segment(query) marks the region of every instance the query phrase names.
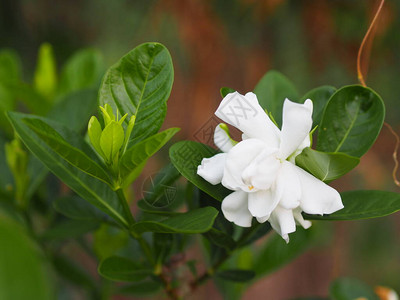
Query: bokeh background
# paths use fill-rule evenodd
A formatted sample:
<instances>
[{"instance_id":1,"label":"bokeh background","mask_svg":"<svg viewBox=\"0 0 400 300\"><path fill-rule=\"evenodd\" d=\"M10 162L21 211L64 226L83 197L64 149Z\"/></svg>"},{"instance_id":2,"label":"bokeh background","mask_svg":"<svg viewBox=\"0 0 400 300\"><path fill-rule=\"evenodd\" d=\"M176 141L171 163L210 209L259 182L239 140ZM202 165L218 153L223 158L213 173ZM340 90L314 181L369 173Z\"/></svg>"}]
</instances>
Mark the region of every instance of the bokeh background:
<instances>
[{"instance_id":1,"label":"bokeh background","mask_svg":"<svg viewBox=\"0 0 400 300\"><path fill-rule=\"evenodd\" d=\"M99 49L109 67L124 54L142 42L157 41L166 45L172 54L175 71L175 80L164 127L176 126L183 128L177 139L193 139L197 131L208 122L221 99L219 89L225 85L244 93L251 90L266 71L273 69L280 71L294 82L301 94L320 85L332 85L337 87L357 83L356 62L358 48L377 7L377 1L366 0L156 0L0 0L0 48L13 48L21 57L24 77L29 81L35 69L38 48L44 41L52 44L59 67L78 49L89 47ZM252 285L244 295L244 299L288 299L297 296L326 295L331 281L338 276L354 276L372 285L388 285L400 292L400 216L396 214L389 217L373 220L334 223L334 227L320 223L314 226L329 227L326 232L331 232L320 246L312 248L289 265ZM387 107L387 121L400 133L400 91L398 83L400 76L400 1L387 1L377 24L374 42L366 47L367 58L363 62L367 84L381 95ZM395 139L385 127L376 144L356 169L335 184L339 190L362 189L380 189L400 191L393 183L391 175L393 166L392 155ZM223 299L212 283L197 292L196 298ZM146 170L149 175L169 158L165 151L151 161Z\"/></svg>"}]
</instances>

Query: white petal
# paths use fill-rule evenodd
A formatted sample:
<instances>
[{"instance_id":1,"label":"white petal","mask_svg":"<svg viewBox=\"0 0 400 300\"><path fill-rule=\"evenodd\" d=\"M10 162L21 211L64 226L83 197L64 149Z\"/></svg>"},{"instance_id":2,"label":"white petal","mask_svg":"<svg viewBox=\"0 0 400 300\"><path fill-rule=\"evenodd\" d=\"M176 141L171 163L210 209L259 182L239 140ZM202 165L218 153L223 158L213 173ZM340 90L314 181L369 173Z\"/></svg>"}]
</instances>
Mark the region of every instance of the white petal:
<instances>
[{"instance_id":1,"label":"white petal","mask_svg":"<svg viewBox=\"0 0 400 300\"><path fill-rule=\"evenodd\" d=\"M274 210L278 203L271 190L264 190L253 193L249 193L248 196L248 208L250 212L254 217L261 218L268 218L273 210Z\"/></svg>"},{"instance_id":2,"label":"white petal","mask_svg":"<svg viewBox=\"0 0 400 300\"><path fill-rule=\"evenodd\" d=\"M258 217L256 218L259 223L264 223L268 220L270 216L268 215L269 216L262 217Z\"/></svg>"},{"instance_id":3,"label":"white petal","mask_svg":"<svg viewBox=\"0 0 400 300\"><path fill-rule=\"evenodd\" d=\"M266 146L266 145L263 141L255 139L249 139L239 143L232 148L227 155L225 165L224 174L222 180L222 184L229 189L233 190L242 189L247 189L247 184L246 186L242 179L242 174L244 170L251 162Z\"/></svg>"},{"instance_id":4,"label":"white petal","mask_svg":"<svg viewBox=\"0 0 400 300\"><path fill-rule=\"evenodd\" d=\"M288 234L296 231L296 225L293 214L292 210L285 209L281 207L278 205L272 213L268 221L269 221L272 227L277 233L281 235L284 240L288 243L289 242L289 238Z\"/></svg>"},{"instance_id":5,"label":"white petal","mask_svg":"<svg viewBox=\"0 0 400 300\"><path fill-rule=\"evenodd\" d=\"M244 96L235 91L225 96L215 113L215 115L227 123L237 128L250 138L255 138L264 140L270 147L279 147L279 130L267 115L263 109L259 104L256 95L253 93L248 93Z\"/></svg>"},{"instance_id":6,"label":"white petal","mask_svg":"<svg viewBox=\"0 0 400 300\"><path fill-rule=\"evenodd\" d=\"M217 147L222 151L226 153L227 152L234 146L236 145L236 142L230 137L228 129L226 125L227 124L220 123L222 124L217 125L215 129L214 136L214 142Z\"/></svg>"},{"instance_id":7,"label":"white petal","mask_svg":"<svg viewBox=\"0 0 400 300\"><path fill-rule=\"evenodd\" d=\"M251 186L259 190L267 190L275 183L281 163L276 157L277 153L277 149L271 148L264 148L262 152L246 167L242 174L243 181L247 186Z\"/></svg>"},{"instance_id":8,"label":"white petal","mask_svg":"<svg viewBox=\"0 0 400 300\"><path fill-rule=\"evenodd\" d=\"M279 158L286 159L300 147L306 138L308 136L312 126L312 101L308 99L304 104L295 103L287 99L286 99L284 103L283 110L283 119L281 135L280 153Z\"/></svg>"},{"instance_id":9,"label":"white petal","mask_svg":"<svg viewBox=\"0 0 400 300\"><path fill-rule=\"evenodd\" d=\"M302 211L300 207L293 210L293 215L295 219L296 223L296 224L301 225L304 229L308 229L312 224L313 223L307 220L304 220L304 219L301 213Z\"/></svg>"},{"instance_id":10,"label":"white petal","mask_svg":"<svg viewBox=\"0 0 400 300\"><path fill-rule=\"evenodd\" d=\"M302 193L300 202L301 202L300 206L304 212L311 214L330 214L343 208L344 207L341 200L340 194L336 190L297 166L295 166L300 179Z\"/></svg>"},{"instance_id":11,"label":"white petal","mask_svg":"<svg viewBox=\"0 0 400 300\"><path fill-rule=\"evenodd\" d=\"M297 167L288 161L284 161L281 165L277 178L276 183L276 196L278 199L280 206L287 209L294 209L300 205L301 193L301 186L296 169Z\"/></svg>"},{"instance_id":12,"label":"white petal","mask_svg":"<svg viewBox=\"0 0 400 300\"><path fill-rule=\"evenodd\" d=\"M210 183L214 185L221 183L224 171L224 167L227 155L226 153L220 153L210 158L203 158L201 165L198 166L197 173L200 176Z\"/></svg>"},{"instance_id":13,"label":"white petal","mask_svg":"<svg viewBox=\"0 0 400 300\"><path fill-rule=\"evenodd\" d=\"M239 226L244 227L250 227L252 222L252 216L248 208L248 202L247 193L242 191L235 191L223 199L221 207L223 213L226 219L234 223Z\"/></svg>"}]
</instances>

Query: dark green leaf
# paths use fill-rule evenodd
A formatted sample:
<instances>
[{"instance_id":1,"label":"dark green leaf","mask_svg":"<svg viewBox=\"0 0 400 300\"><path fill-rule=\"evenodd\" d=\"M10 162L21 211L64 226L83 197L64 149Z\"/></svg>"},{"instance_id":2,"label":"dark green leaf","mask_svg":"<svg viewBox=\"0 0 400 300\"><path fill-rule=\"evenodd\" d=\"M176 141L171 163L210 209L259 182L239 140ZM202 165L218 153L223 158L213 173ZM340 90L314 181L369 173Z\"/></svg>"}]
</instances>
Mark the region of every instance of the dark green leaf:
<instances>
[{"instance_id":1,"label":"dark green leaf","mask_svg":"<svg viewBox=\"0 0 400 300\"><path fill-rule=\"evenodd\" d=\"M43 254L21 226L7 218L2 216L0 219L0 236L2 241L0 245L0 299L38 299L49 300L55 298L51 277L48 269L48 265Z\"/></svg>"},{"instance_id":2,"label":"dark green leaf","mask_svg":"<svg viewBox=\"0 0 400 300\"><path fill-rule=\"evenodd\" d=\"M220 93L222 97L225 97L227 94L235 92L235 90L231 88L227 87L223 87L220 89Z\"/></svg>"},{"instance_id":3,"label":"dark green leaf","mask_svg":"<svg viewBox=\"0 0 400 300\"><path fill-rule=\"evenodd\" d=\"M245 270L235 269L233 270L225 270L217 272L216 275L217 276L222 279L235 282L246 282L252 280L255 276L255 272L251 270Z\"/></svg>"},{"instance_id":4,"label":"dark green leaf","mask_svg":"<svg viewBox=\"0 0 400 300\"><path fill-rule=\"evenodd\" d=\"M60 78L59 93L65 94L89 88L96 88L99 84L104 71L104 65L103 58L100 52L94 49L84 49L75 53L66 63L62 71Z\"/></svg>"},{"instance_id":5,"label":"dark green leaf","mask_svg":"<svg viewBox=\"0 0 400 300\"><path fill-rule=\"evenodd\" d=\"M116 254L118 250L122 249L122 248L126 247L129 241L129 234L127 231L116 228L111 226L107 224L102 224L98 230L94 234L93 249L99 259L102 260L106 258Z\"/></svg>"},{"instance_id":6,"label":"dark green leaf","mask_svg":"<svg viewBox=\"0 0 400 300\"><path fill-rule=\"evenodd\" d=\"M332 95L336 90L336 88L332 86L321 86L311 90L304 95L300 101L300 103L304 103L306 99L311 99L313 103L313 112L312 117L313 123L313 127L319 125L321 120L324 109L329 100Z\"/></svg>"},{"instance_id":7,"label":"dark green leaf","mask_svg":"<svg viewBox=\"0 0 400 300\"><path fill-rule=\"evenodd\" d=\"M96 284L89 273L79 265L65 256L61 255L56 255L53 260L53 263L57 271L62 277L78 286L82 286L92 290L96 288Z\"/></svg>"},{"instance_id":8,"label":"dark green leaf","mask_svg":"<svg viewBox=\"0 0 400 300\"><path fill-rule=\"evenodd\" d=\"M332 284L330 288L330 295L332 299L337 300L347 300L362 299L375 300L379 300L379 298L369 286L362 282L356 279L350 278L340 278L335 280Z\"/></svg>"},{"instance_id":9,"label":"dark green leaf","mask_svg":"<svg viewBox=\"0 0 400 300\"><path fill-rule=\"evenodd\" d=\"M270 222L260 223L254 221L253 225L249 228L245 228L243 233L243 237L238 244L238 247L243 247L251 244L256 241L270 232L272 228L271 227L269 223Z\"/></svg>"},{"instance_id":10,"label":"dark green leaf","mask_svg":"<svg viewBox=\"0 0 400 300\"><path fill-rule=\"evenodd\" d=\"M41 138L41 140L45 143L56 153L72 165L76 167L82 171L107 183L111 181L110 180L105 170L94 161L90 158L81 150L72 146L55 130L48 124L44 121L40 119L27 118L22 120Z\"/></svg>"},{"instance_id":11,"label":"dark green leaf","mask_svg":"<svg viewBox=\"0 0 400 300\"><path fill-rule=\"evenodd\" d=\"M219 247L225 248L227 250L232 250L236 247L236 243L231 236L225 233L224 232L214 228L210 228L212 229L205 233L204 232L204 236L212 243Z\"/></svg>"},{"instance_id":12,"label":"dark green leaf","mask_svg":"<svg viewBox=\"0 0 400 300\"><path fill-rule=\"evenodd\" d=\"M136 122L131 137L131 144L135 143L157 133L162 124L166 114L166 103L171 91L173 80L173 70L172 61L169 52L163 45L156 43L145 43L135 48L126 55L116 64L108 70L103 80L99 94L99 103L102 107L107 103L112 107L114 112L118 110L121 115L128 113L128 116L136 115Z\"/></svg>"},{"instance_id":13,"label":"dark green leaf","mask_svg":"<svg viewBox=\"0 0 400 300\"><path fill-rule=\"evenodd\" d=\"M317 145L316 149L324 152L342 152L352 156L361 157L372 146L378 135L382 127L385 115L385 108L382 99L372 90L368 88L356 85L341 88L333 94L326 107L319 128Z\"/></svg>"},{"instance_id":14,"label":"dark green leaf","mask_svg":"<svg viewBox=\"0 0 400 300\"><path fill-rule=\"evenodd\" d=\"M227 189L220 184L216 185L212 185L199 176L197 174L197 167L200 165L203 158L210 157L218 153L216 150L203 144L191 141L182 141L173 145L170 149L169 153L171 161L179 172L188 180L200 189L208 194L218 201L222 201L231 191Z\"/></svg>"},{"instance_id":15,"label":"dark green leaf","mask_svg":"<svg viewBox=\"0 0 400 300\"><path fill-rule=\"evenodd\" d=\"M60 157L37 136L22 120L28 118L38 118L31 116L13 112L9 112L8 116L14 128L29 150L35 154L48 168L73 190L83 198L101 210L109 215L122 226L128 227L132 217L129 212L125 210L123 206L120 202L116 193L112 191L108 185L94 178L69 164ZM51 123L51 125L56 131L60 133L67 142L75 146L82 143L76 135L70 135L67 131L63 131L65 128L56 125L56 123ZM84 153L91 152L87 148Z\"/></svg>"},{"instance_id":16,"label":"dark green leaf","mask_svg":"<svg viewBox=\"0 0 400 300\"><path fill-rule=\"evenodd\" d=\"M88 220L105 220L109 217L94 206L89 203L83 199L77 196L68 196L62 197L56 199L53 205L56 211L68 217L73 219Z\"/></svg>"},{"instance_id":17,"label":"dark green leaf","mask_svg":"<svg viewBox=\"0 0 400 300\"><path fill-rule=\"evenodd\" d=\"M353 157L343 153L329 153L317 151L310 148L305 148L302 153L295 157L297 165L324 182L329 182L338 178L342 176L350 171L357 166L360 160L358 157Z\"/></svg>"},{"instance_id":18,"label":"dark green leaf","mask_svg":"<svg viewBox=\"0 0 400 300\"><path fill-rule=\"evenodd\" d=\"M12 50L1 50L0 53L0 83L18 82L21 78L21 65L20 60L17 54Z\"/></svg>"},{"instance_id":19,"label":"dark green leaf","mask_svg":"<svg viewBox=\"0 0 400 300\"><path fill-rule=\"evenodd\" d=\"M98 272L104 277L111 280L115 281L119 281L130 282L140 281L152 274L152 269L143 266L133 261L123 257L116 256L112 256L107 258L101 262L98 268Z\"/></svg>"},{"instance_id":20,"label":"dark green leaf","mask_svg":"<svg viewBox=\"0 0 400 300\"><path fill-rule=\"evenodd\" d=\"M6 141L0 134L0 186L0 190L4 193L6 193L12 187L14 180L13 182L13 177L6 162L5 151L5 147Z\"/></svg>"},{"instance_id":21,"label":"dark green leaf","mask_svg":"<svg viewBox=\"0 0 400 300\"><path fill-rule=\"evenodd\" d=\"M264 109L267 109L268 113L271 113L277 123L280 127L282 123L282 112L284 100L287 98L292 101L297 102L299 97L296 89L292 83L282 74L276 71L268 71L264 76L258 83L254 89L254 93L256 94L260 104Z\"/></svg>"},{"instance_id":22,"label":"dark green leaf","mask_svg":"<svg viewBox=\"0 0 400 300\"><path fill-rule=\"evenodd\" d=\"M173 137L180 129L178 128L171 128L164 131L158 133L130 147L125 153L121 159L120 166L120 173L122 178L124 178L134 171L140 165L153 155ZM126 182L125 185L126 185L131 182Z\"/></svg>"},{"instance_id":23,"label":"dark green leaf","mask_svg":"<svg viewBox=\"0 0 400 300\"><path fill-rule=\"evenodd\" d=\"M210 230L217 215L218 211L211 207L206 207L189 211L189 212L176 215L162 221L143 221L136 223L131 226L132 231L137 234L141 234L145 232L172 233L182 233L189 234L202 233Z\"/></svg>"},{"instance_id":24,"label":"dark green leaf","mask_svg":"<svg viewBox=\"0 0 400 300\"><path fill-rule=\"evenodd\" d=\"M332 214L320 216L321 215L305 215L307 219L324 220L346 220L365 219L381 217L394 213L400 210L400 194L386 191L366 190L362 190L358 191L350 191L341 193L341 197L343 202L344 208Z\"/></svg>"},{"instance_id":25,"label":"dark green leaf","mask_svg":"<svg viewBox=\"0 0 400 300\"><path fill-rule=\"evenodd\" d=\"M270 237L255 258L254 267L257 276L263 276L276 270L289 262L298 256L303 252L310 247L316 236L315 227L305 230L297 226L296 232L290 235L290 241L288 244L277 234Z\"/></svg>"},{"instance_id":26,"label":"dark green leaf","mask_svg":"<svg viewBox=\"0 0 400 300\"><path fill-rule=\"evenodd\" d=\"M143 204L140 208L146 211L153 211L157 213L157 208L165 208L169 206L175 200L177 189L174 185L174 183L180 176L180 174L174 166L170 163L165 167L155 176L150 178L151 182L151 186L143 191L144 199L138 202L138 206L140 202Z\"/></svg>"}]
</instances>

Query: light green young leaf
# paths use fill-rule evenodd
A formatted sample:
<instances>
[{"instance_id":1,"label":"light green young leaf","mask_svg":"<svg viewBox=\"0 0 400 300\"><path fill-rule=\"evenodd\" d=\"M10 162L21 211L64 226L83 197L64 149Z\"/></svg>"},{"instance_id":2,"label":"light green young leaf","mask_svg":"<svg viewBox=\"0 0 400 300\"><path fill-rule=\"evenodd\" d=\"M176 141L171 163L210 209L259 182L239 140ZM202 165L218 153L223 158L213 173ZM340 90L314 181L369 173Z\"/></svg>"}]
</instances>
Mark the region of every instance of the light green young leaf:
<instances>
[{"instance_id":1,"label":"light green young leaf","mask_svg":"<svg viewBox=\"0 0 400 300\"><path fill-rule=\"evenodd\" d=\"M343 153L329 153L317 151L307 147L295 158L297 165L324 182L329 182L338 178L342 176L350 171L357 166L360 160L358 157L353 157Z\"/></svg>"},{"instance_id":2,"label":"light green young leaf","mask_svg":"<svg viewBox=\"0 0 400 300\"><path fill-rule=\"evenodd\" d=\"M324 111L319 129L316 149L325 152L341 152L352 156L361 157L374 143L380 131L384 121L385 113L385 108L382 99L372 89L356 85L352 85L343 87L335 92L330 99Z\"/></svg>"},{"instance_id":3,"label":"light green young leaf","mask_svg":"<svg viewBox=\"0 0 400 300\"><path fill-rule=\"evenodd\" d=\"M101 134L100 139L100 146L103 153L107 162L112 162L118 153L122 146L124 141L124 132L123 128L119 123L115 121L111 121L104 129Z\"/></svg>"},{"instance_id":4,"label":"light green young leaf","mask_svg":"<svg viewBox=\"0 0 400 300\"><path fill-rule=\"evenodd\" d=\"M71 145L55 130L49 125L45 122L39 119L30 118L23 120L51 149L61 157L74 166L88 174L101 180L107 183L111 182L105 170L89 157L81 150Z\"/></svg>"},{"instance_id":5,"label":"light green young leaf","mask_svg":"<svg viewBox=\"0 0 400 300\"><path fill-rule=\"evenodd\" d=\"M107 103L112 107L114 111L118 110L121 114L136 115L136 124L133 130L131 144L135 143L151 136L158 132L162 124L166 114L166 103L171 91L173 79L173 70L172 61L169 52L163 45L156 43L145 43L135 48L126 55L116 64L108 70L103 80L99 93L99 104L102 106Z\"/></svg>"},{"instance_id":6,"label":"light green young leaf","mask_svg":"<svg viewBox=\"0 0 400 300\"><path fill-rule=\"evenodd\" d=\"M45 119L29 115L13 112L8 112L8 118L21 139L32 153L39 158L41 162L81 197L112 217L121 227L128 227L133 222L131 213L122 204L119 200L117 195L108 185L73 166L62 158L39 137L23 120L28 118L45 120ZM70 144L75 147L81 147L86 145L84 153L90 153L92 150L79 136L71 132L66 128L54 122L46 121ZM94 157L97 156L92 152Z\"/></svg>"},{"instance_id":7,"label":"light green young leaf","mask_svg":"<svg viewBox=\"0 0 400 300\"><path fill-rule=\"evenodd\" d=\"M104 277L111 280L115 281L132 282L140 281L144 279L153 273L153 270L127 258L116 256L112 256L107 258L101 262L98 268L98 272Z\"/></svg>"},{"instance_id":8,"label":"light green young leaf","mask_svg":"<svg viewBox=\"0 0 400 300\"><path fill-rule=\"evenodd\" d=\"M45 43L40 46L38 57L37 64L34 76L34 85L37 91L49 101L49 102L53 102L52 99L54 97L57 85L57 75L55 58L53 52L52 45Z\"/></svg>"},{"instance_id":9,"label":"light green young leaf","mask_svg":"<svg viewBox=\"0 0 400 300\"><path fill-rule=\"evenodd\" d=\"M268 71L257 84L254 89L254 93L256 94L260 104L262 108L267 109L268 112L271 113L274 118L279 126L280 127L282 123L282 112L284 100L287 98L294 102L298 102L299 98L298 93L296 89L292 83L282 74L276 71Z\"/></svg>"},{"instance_id":10,"label":"light green young leaf","mask_svg":"<svg viewBox=\"0 0 400 300\"><path fill-rule=\"evenodd\" d=\"M102 129L100 124L98 120L95 116L92 116L88 124L88 133L91 143L95 149L100 155L104 156L104 154L102 151L100 144L100 138L102 133Z\"/></svg>"},{"instance_id":11,"label":"light green young leaf","mask_svg":"<svg viewBox=\"0 0 400 300\"><path fill-rule=\"evenodd\" d=\"M125 153L133 130L136 119L136 116L134 115L132 115L129 121L128 125L126 129L125 138L123 148L123 152L121 153Z\"/></svg>"},{"instance_id":12,"label":"light green young leaf","mask_svg":"<svg viewBox=\"0 0 400 300\"><path fill-rule=\"evenodd\" d=\"M204 207L206 208L201 208L177 215L171 217L162 221L143 221L135 223L131 227L132 232L139 235L145 232L172 233L180 233L189 234L202 233L206 232L211 229L215 219L218 215L218 211L212 207Z\"/></svg>"},{"instance_id":13,"label":"light green young leaf","mask_svg":"<svg viewBox=\"0 0 400 300\"><path fill-rule=\"evenodd\" d=\"M365 219L381 217L394 213L400 210L400 194L386 191L368 190L361 190L357 191L350 191L341 193L341 196L344 208L332 214L320 216L321 215L311 215L305 214L305 218L313 220L348 220Z\"/></svg>"},{"instance_id":14,"label":"light green young leaf","mask_svg":"<svg viewBox=\"0 0 400 300\"><path fill-rule=\"evenodd\" d=\"M120 172L121 178L124 178L134 171L140 165L153 155L173 137L180 129L178 128L171 128L154 135L134 145L127 150L121 159L120 164Z\"/></svg>"}]
</instances>

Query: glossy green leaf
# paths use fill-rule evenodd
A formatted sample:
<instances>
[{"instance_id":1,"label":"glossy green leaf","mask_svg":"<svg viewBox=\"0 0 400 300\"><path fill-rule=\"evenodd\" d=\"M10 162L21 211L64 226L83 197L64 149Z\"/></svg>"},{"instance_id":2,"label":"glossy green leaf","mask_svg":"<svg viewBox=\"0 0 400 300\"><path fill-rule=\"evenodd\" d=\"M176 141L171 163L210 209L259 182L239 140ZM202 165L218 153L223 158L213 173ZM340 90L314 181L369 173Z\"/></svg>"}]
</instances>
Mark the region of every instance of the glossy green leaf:
<instances>
[{"instance_id":1,"label":"glossy green leaf","mask_svg":"<svg viewBox=\"0 0 400 300\"><path fill-rule=\"evenodd\" d=\"M34 76L34 85L36 90L50 102L52 102L56 90L57 84L57 78L56 63L51 44L45 43L40 46L38 57L37 64Z\"/></svg>"},{"instance_id":2,"label":"glossy green leaf","mask_svg":"<svg viewBox=\"0 0 400 300\"><path fill-rule=\"evenodd\" d=\"M361 157L372 146L378 135L384 122L385 112L385 108L382 99L371 89L357 85L352 85L341 88L333 94L325 109L319 129L316 149L325 152L342 152L352 156Z\"/></svg>"},{"instance_id":3,"label":"glossy green leaf","mask_svg":"<svg viewBox=\"0 0 400 300\"><path fill-rule=\"evenodd\" d=\"M209 230L210 230L218 213L217 209L210 207L206 207L189 211L189 212L179 214L166 219L161 221L144 221L138 222L132 225L131 229L134 233L139 234L146 232L171 233L180 233L191 234L207 232Z\"/></svg>"},{"instance_id":4,"label":"glossy green leaf","mask_svg":"<svg viewBox=\"0 0 400 300\"><path fill-rule=\"evenodd\" d=\"M330 293L331 299L336 300L349 300L362 299L375 300L379 300L379 298L374 292L372 288L357 279L351 278L337 278L331 285L330 289Z\"/></svg>"},{"instance_id":5,"label":"glossy green leaf","mask_svg":"<svg viewBox=\"0 0 400 300\"><path fill-rule=\"evenodd\" d=\"M49 300L55 298L53 283L48 269L49 267L44 255L22 227L6 217L0 216L0 236L2 241L0 244L0 299L38 299Z\"/></svg>"},{"instance_id":6,"label":"glossy green leaf","mask_svg":"<svg viewBox=\"0 0 400 300\"><path fill-rule=\"evenodd\" d=\"M255 93L262 108L267 109L268 113L271 113L273 117L279 126L280 127L282 123L282 112L284 100L287 98L292 101L297 102L299 97L296 89L292 83L282 74L273 70L266 73L258 83L254 89L254 93Z\"/></svg>"},{"instance_id":7,"label":"glossy green leaf","mask_svg":"<svg viewBox=\"0 0 400 300\"><path fill-rule=\"evenodd\" d=\"M29 150L36 156L57 176L68 186L83 198L98 208L112 217L120 225L128 227L131 222L132 217L120 202L116 193L106 184L96 179L68 163L43 142L25 123L23 120L27 118L37 119L38 117L13 112L9 112L8 116L14 128ZM61 134L68 143L74 146L82 144L79 136L70 132L64 127L58 125L52 122L51 125L57 132ZM91 149L85 149L84 153L90 153Z\"/></svg>"},{"instance_id":8,"label":"glossy green leaf","mask_svg":"<svg viewBox=\"0 0 400 300\"><path fill-rule=\"evenodd\" d=\"M358 157L353 157L343 153L329 153L317 151L310 148L305 148L302 153L295 157L297 165L324 182L329 182L338 178L342 176L350 171L357 166L360 160Z\"/></svg>"},{"instance_id":9,"label":"glossy green leaf","mask_svg":"<svg viewBox=\"0 0 400 300\"><path fill-rule=\"evenodd\" d=\"M234 241L232 237L224 232L214 228L211 228L208 232L204 233L204 236L212 243L219 247L224 248L229 251L229 250L233 250L236 246L236 242Z\"/></svg>"},{"instance_id":10,"label":"glossy green leaf","mask_svg":"<svg viewBox=\"0 0 400 300\"><path fill-rule=\"evenodd\" d=\"M235 91L235 90L231 88L227 87L223 87L220 89L220 93L223 98L230 93L236 92Z\"/></svg>"},{"instance_id":11,"label":"glossy green leaf","mask_svg":"<svg viewBox=\"0 0 400 300\"><path fill-rule=\"evenodd\" d=\"M164 131L158 133L130 147L125 153L121 159L120 166L120 173L122 178L125 178L127 176L139 166L158 151L162 147L181 129L177 128L171 128Z\"/></svg>"},{"instance_id":12,"label":"glossy green leaf","mask_svg":"<svg viewBox=\"0 0 400 300\"><path fill-rule=\"evenodd\" d=\"M58 198L53 202L53 206L55 210L64 215L72 219L89 220L107 220L108 216L104 213L83 199L77 196L67 196Z\"/></svg>"},{"instance_id":13,"label":"glossy green leaf","mask_svg":"<svg viewBox=\"0 0 400 300\"><path fill-rule=\"evenodd\" d=\"M304 95L300 101L300 103L304 103L306 99L311 99L313 103L313 112L312 117L313 123L313 127L319 125L321 120L324 109L330 98L335 92L336 88L332 86L321 86L311 90Z\"/></svg>"},{"instance_id":14,"label":"glossy green leaf","mask_svg":"<svg viewBox=\"0 0 400 300\"><path fill-rule=\"evenodd\" d=\"M84 49L75 53L65 64L60 76L59 93L61 94L65 94L89 88L95 88L99 85L105 68L103 58L100 52L94 49Z\"/></svg>"},{"instance_id":15,"label":"glossy green leaf","mask_svg":"<svg viewBox=\"0 0 400 300\"><path fill-rule=\"evenodd\" d=\"M120 115L136 115L136 120L131 139L131 144L135 143L157 133L162 124L166 114L166 103L171 91L173 80L173 70L172 61L169 52L163 45L156 43L145 43L135 48L126 55L116 64L108 70L103 80L99 94L99 104L103 107L107 102L116 112L118 108Z\"/></svg>"},{"instance_id":16,"label":"glossy green leaf","mask_svg":"<svg viewBox=\"0 0 400 300\"><path fill-rule=\"evenodd\" d=\"M102 152L108 162L112 162L118 153L121 148L123 144L124 138L124 131L122 127L118 122L112 121L104 129L100 137L100 145Z\"/></svg>"},{"instance_id":17,"label":"glossy green leaf","mask_svg":"<svg viewBox=\"0 0 400 300\"><path fill-rule=\"evenodd\" d=\"M341 197L343 202L344 208L332 214L320 216L321 215L305 215L306 219L323 220L348 220L365 219L381 217L394 213L400 210L400 194L386 191L368 190L361 190L357 191L350 191L341 193Z\"/></svg>"},{"instance_id":18,"label":"glossy green leaf","mask_svg":"<svg viewBox=\"0 0 400 300\"><path fill-rule=\"evenodd\" d=\"M201 163L202 159L210 157L218 153L215 149L203 144L191 141L182 141L173 145L170 149L169 153L171 161L179 172L188 180L200 189L205 192L218 201L222 201L231 191L227 189L220 184L216 185L212 185L199 176L197 174L197 168Z\"/></svg>"},{"instance_id":19,"label":"glossy green leaf","mask_svg":"<svg viewBox=\"0 0 400 300\"><path fill-rule=\"evenodd\" d=\"M313 227L306 230L297 226L296 232L290 235L290 241L288 244L277 234L271 236L260 250L255 259L253 268L258 277L263 276L276 270L288 263L309 248L317 237L317 230Z\"/></svg>"},{"instance_id":20,"label":"glossy green leaf","mask_svg":"<svg viewBox=\"0 0 400 300\"><path fill-rule=\"evenodd\" d=\"M238 243L238 247L244 247L252 244L259 239L269 233L272 229L271 225L267 222L263 223L259 223L255 221L253 221L252 227L243 229L246 231L241 235L245 238L242 238Z\"/></svg>"},{"instance_id":21,"label":"glossy green leaf","mask_svg":"<svg viewBox=\"0 0 400 300\"><path fill-rule=\"evenodd\" d=\"M118 281L131 282L140 281L152 274L152 269L143 266L129 259L122 257L117 256L113 256L107 258L101 262L98 268L98 272L104 277L111 280Z\"/></svg>"},{"instance_id":22,"label":"glossy green leaf","mask_svg":"<svg viewBox=\"0 0 400 300\"><path fill-rule=\"evenodd\" d=\"M56 131L48 124L40 119L29 118L23 120L53 151L72 165L83 171L88 174L101 180L105 182L111 182L105 170L94 161L90 158L81 150L71 145Z\"/></svg>"}]
</instances>

